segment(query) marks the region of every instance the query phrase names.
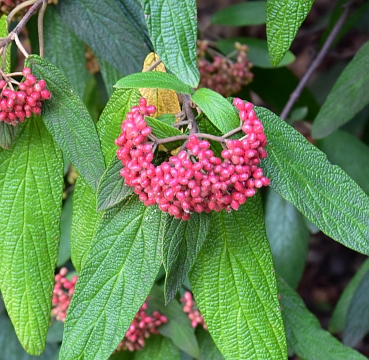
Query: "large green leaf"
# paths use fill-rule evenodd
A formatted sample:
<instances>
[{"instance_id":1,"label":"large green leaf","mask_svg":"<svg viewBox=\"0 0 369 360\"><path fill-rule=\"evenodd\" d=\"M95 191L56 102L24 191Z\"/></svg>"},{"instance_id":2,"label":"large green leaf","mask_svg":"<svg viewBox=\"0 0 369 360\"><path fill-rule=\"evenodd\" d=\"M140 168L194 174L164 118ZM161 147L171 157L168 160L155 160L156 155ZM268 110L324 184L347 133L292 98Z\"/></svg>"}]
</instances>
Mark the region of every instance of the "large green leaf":
<instances>
[{"instance_id":1,"label":"large green leaf","mask_svg":"<svg viewBox=\"0 0 369 360\"><path fill-rule=\"evenodd\" d=\"M326 100L320 110L313 124L312 137L319 139L328 135L351 119L369 103L369 95L367 90L369 86L369 42L366 42L360 49L341 74L329 94Z\"/></svg>"},{"instance_id":2,"label":"large green leaf","mask_svg":"<svg viewBox=\"0 0 369 360\"><path fill-rule=\"evenodd\" d=\"M123 74L118 70L114 67L101 58L97 57L102 77L105 84L106 89L109 99L112 95L114 91L114 86L117 82L118 80L122 78Z\"/></svg>"},{"instance_id":3,"label":"large green leaf","mask_svg":"<svg viewBox=\"0 0 369 360\"><path fill-rule=\"evenodd\" d=\"M185 83L193 87L197 87L200 79L200 75L197 66L197 50L196 46L197 34L197 9L195 0L185 0L181 1L171 0L141 0L144 10L145 17L149 32L155 51L168 69Z\"/></svg>"},{"instance_id":4,"label":"large green leaf","mask_svg":"<svg viewBox=\"0 0 369 360\"><path fill-rule=\"evenodd\" d=\"M299 133L274 114L265 108L255 107L258 117L263 123L268 142L267 148L268 156L262 163L265 174L271 181L272 188L284 198L294 204L309 220L330 237L348 247L365 254L369 254L369 229L368 225L369 213L369 198L351 178L338 166L331 165L324 154L309 142Z\"/></svg>"},{"instance_id":5,"label":"large green leaf","mask_svg":"<svg viewBox=\"0 0 369 360\"><path fill-rule=\"evenodd\" d=\"M147 72L131 74L119 80L115 86L117 88L124 88L128 89L133 88L154 88L169 89L174 90L180 93L189 94L193 94L193 89L185 83L180 80L175 76L171 74L162 72L154 71L147 71Z\"/></svg>"},{"instance_id":6,"label":"large green leaf","mask_svg":"<svg viewBox=\"0 0 369 360\"><path fill-rule=\"evenodd\" d=\"M54 282L54 272L58 254L58 249L63 186L63 160L61 152L47 131L40 117L33 117L27 120L24 131L10 150L0 150L0 206L1 210L0 227L0 287L7 310L12 321L19 339L25 349L31 354L39 355L44 350L51 308L51 300Z\"/></svg>"},{"instance_id":7,"label":"large green leaf","mask_svg":"<svg viewBox=\"0 0 369 360\"><path fill-rule=\"evenodd\" d=\"M337 131L327 137L317 142L319 149L325 153L328 159L332 164L340 166L346 173L352 177L363 190L367 194L369 195L369 184L368 180L369 176L369 147L353 135L342 131Z\"/></svg>"},{"instance_id":8,"label":"large green leaf","mask_svg":"<svg viewBox=\"0 0 369 360\"><path fill-rule=\"evenodd\" d=\"M367 259L360 268L350 282L346 287L339 300L334 310L329 326L329 331L333 333L337 333L344 330L347 314L351 301L356 290L362 279L369 271L369 259Z\"/></svg>"},{"instance_id":9,"label":"large green leaf","mask_svg":"<svg viewBox=\"0 0 369 360\"><path fill-rule=\"evenodd\" d=\"M305 224L304 218L294 205L284 199L271 189L268 190L265 206L265 214L266 232L271 248L276 272L286 280L291 287L296 288L302 275L305 265L310 235L309 231Z\"/></svg>"},{"instance_id":10,"label":"large green leaf","mask_svg":"<svg viewBox=\"0 0 369 360\"><path fill-rule=\"evenodd\" d=\"M120 209L113 209L105 214L99 225L80 275L68 312L60 358L62 360L83 358L88 359L107 359L123 338L137 312L148 295L159 270L161 262L160 247L163 230L164 214L155 207L146 207L138 200L136 196L132 196Z\"/></svg>"},{"instance_id":11,"label":"large green leaf","mask_svg":"<svg viewBox=\"0 0 369 360\"><path fill-rule=\"evenodd\" d=\"M119 7L115 0L102 0L98 1L82 0L77 1L73 0L63 0L58 3L57 8L64 21L83 41L87 43L97 57L105 60L113 66L123 74L129 74L141 70L145 57L149 51L140 34L124 14Z\"/></svg>"},{"instance_id":12,"label":"large green leaf","mask_svg":"<svg viewBox=\"0 0 369 360\"><path fill-rule=\"evenodd\" d=\"M284 281L279 279L278 282L278 288L281 294L281 300L282 314L286 330L286 334L289 346L293 352L303 359L308 360L324 359L325 360L363 360L367 358L354 350L345 346L341 343L333 336L328 332L322 329L318 320L308 311L299 295L288 286Z\"/></svg>"},{"instance_id":13,"label":"large green leaf","mask_svg":"<svg viewBox=\"0 0 369 360\"><path fill-rule=\"evenodd\" d=\"M236 111L230 102L225 99L224 97L212 90L205 88L199 88L191 97L193 101L206 115L209 120L221 131L225 134L226 133L240 126L240 120L238 116Z\"/></svg>"},{"instance_id":14,"label":"large green leaf","mask_svg":"<svg viewBox=\"0 0 369 360\"><path fill-rule=\"evenodd\" d=\"M175 346L171 340L167 338L160 335L152 335L149 339L145 340L145 345L143 349L135 353L134 360L151 360L155 359L166 360L180 360L180 353L179 348Z\"/></svg>"},{"instance_id":15,"label":"large green leaf","mask_svg":"<svg viewBox=\"0 0 369 360\"><path fill-rule=\"evenodd\" d=\"M165 289L166 303L173 299L184 280L187 278L190 271L195 262L197 257L208 234L210 223L210 214L205 214L193 213L188 221L179 220L172 217L168 218L166 232L163 241L162 249L163 255L163 262L166 273Z\"/></svg>"},{"instance_id":16,"label":"large green leaf","mask_svg":"<svg viewBox=\"0 0 369 360\"><path fill-rule=\"evenodd\" d=\"M59 250L58 255L57 266L60 267L66 263L70 258L70 238L72 218L73 193L66 198L63 206L61 219L60 224L61 232Z\"/></svg>"},{"instance_id":17,"label":"large green leaf","mask_svg":"<svg viewBox=\"0 0 369 360\"><path fill-rule=\"evenodd\" d=\"M213 24L220 25L237 26L254 25L265 24L266 20L266 1L256 1L254 2L246 2L229 6L217 12L212 16L211 21Z\"/></svg>"},{"instance_id":18,"label":"large green leaf","mask_svg":"<svg viewBox=\"0 0 369 360\"><path fill-rule=\"evenodd\" d=\"M83 98L87 76L84 42L79 39L74 33L67 28L63 20L56 10L54 6L49 6L45 14L44 23L45 59L57 67L66 77L72 85L82 100Z\"/></svg>"},{"instance_id":19,"label":"large green leaf","mask_svg":"<svg viewBox=\"0 0 369 360\"><path fill-rule=\"evenodd\" d=\"M212 213L211 225L209 235L201 251L190 275L190 280L195 299L213 339L225 358L234 359L249 359L253 358L278 359L287 359L287 348L277 294L277 287L273 267L273 261L265 231L261 199L258 195L250 199L237 211Z\"/></svg>"},{"instance_id":20,"label":"large green leaf","mask_svg":"<svg viewBox=\"0 0 369 360\"><path fill-rule=\"evenodd\" d=\"M63 74L53 65L36 55L32 55L27 58L26 63L32 70L36 77L45 80L52 95L50 99L44 102L43 106L42 115L44 121L47 128L68 158L73 164L79 173L93 189L96 189L100 178L105 170L105 166L96 129L91 117L82 101L73 89Z\"/></svg>"},{"instance_id":21,"label":"large green leaf","mask_svg":"<svg viewBox=\"0 0 369 360\"><path fill-rule=\"evenodd\" d=\"M266 9L267 13L266 20L266 25L268 45L271 61L274 66L277 66L282 59L289 48L297 32L310 10L314 0L267 0L267 5Z\"/></svg>"}]
</instances>

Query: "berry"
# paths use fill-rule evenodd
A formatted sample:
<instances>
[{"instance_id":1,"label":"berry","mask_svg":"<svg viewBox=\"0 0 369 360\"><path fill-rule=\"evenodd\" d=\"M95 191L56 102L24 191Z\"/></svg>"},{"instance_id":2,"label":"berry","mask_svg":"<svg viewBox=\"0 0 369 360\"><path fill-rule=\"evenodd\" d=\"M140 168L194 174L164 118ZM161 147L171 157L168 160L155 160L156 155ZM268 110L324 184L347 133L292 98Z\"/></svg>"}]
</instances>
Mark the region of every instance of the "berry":
<instances>
[{"instance_id":1,"label":"berry","mask_svg":"<svg viewBox=\"0 0 369 360\"><path fill-rule=\"evenodd\" d=\"M205 330L207 330L207 327L204 321L203 317L197 307L196 304L193 299L191 292L185 292L183 297L179 300L184 304L183 309L183 311L187 314L191 322L192 327L195 328L199 325L202 325Z\"/></svg>"}]
</instances>

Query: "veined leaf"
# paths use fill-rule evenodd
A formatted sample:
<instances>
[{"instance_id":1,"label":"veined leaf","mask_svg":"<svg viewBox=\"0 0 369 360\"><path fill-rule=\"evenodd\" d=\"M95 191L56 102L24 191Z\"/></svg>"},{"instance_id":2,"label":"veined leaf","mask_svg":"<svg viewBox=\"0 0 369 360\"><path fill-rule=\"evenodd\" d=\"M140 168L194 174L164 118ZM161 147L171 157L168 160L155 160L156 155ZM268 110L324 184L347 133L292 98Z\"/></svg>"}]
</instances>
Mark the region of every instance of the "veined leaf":
<instances>
[{"instance_id":1,"label":"veined leaf","mask_svg":"<svg viewBox=\"0 0 369 360\"><path fill-rule=\"evenodd\" d=\"M173 342L169 339L160 335L152 335L149 339L145 340L145 345L143 349L135 352L134 360L151 360L155 359L166 360L180 360L181 358L179 348L173 344Z\"/></svg>"},{"instance_id":2,"label":"veined leaf","mask_svg":"<svg viewBox=\"0 0 369 360\"><path fill-rule=\"evenodd\" d=\"M272 188L284 198L294 204L298 210L327 235L346 246L364 254L369 254L369 198L351 178L340 167L331 165L324 154L309 142L299 133L270 111L260 107L254 107L259 118L263 123L268 142L267 148L268 156L262 163L265 174L271 181Z\"/></svg>"},{"instance_id":3,"label":"veined leaf","mask_svg":"<svg viewBox=\"0 0 369 360\"><path fill-rule=\"evenodd\" d=\"M152 71L147 71L149 72L137 73L126 76L119 80L115 86L117 88L124 88L128 89L135 88L152 88L169 89L174 90L180 93L188 94L192 94L193 92L192 88L180 80L174 75L162 72Z\"/></svg>"},{"instance_id":4,"label":"veined leaf","mask_svg":"<svg viewBox=\"0 0 369 360\"><path fill-rule=\"evenodd\" d=\"M314 0L268 0L266 10L267 13L266 18L266 25L268 46L270 55L271 61L274 66L277 66L282 59L289 48L297 32L310 10Z\"/></svg>"},{"instance_id":5,"label":"veined leaf","mask_svg":"<svg viewBox=\"0 0 369 360\"><path fill-rule=\"evenodd\" d=\"M178 220L173 217L169 217L162 247L163 257L163 262L166 273L165 288L165 299L166 303L173 299L184 280L188 277L189 273L193 266L205 240L208 234L210 223L210 214L205 214L193 213L188 221Z\"/></svg>"},{"instance_id":6,"label":"veined leaf","mask_svg":"<svg viewBox=\"0 0 369 360\"><path fill-rule=\"evenodd\" d=\"M342 125L346 123L351 119L369 103L369 95L367 91L369 84L369 42L366 42L360 49L341 74L329 94L313 123L312 136L317 139L323 138L331 133Z\"/></svg>"},{"instance_id":7,"label":"veined leaf","mask_svg":"<svg viewBox=\"0 0 369 360\"><path fill-rule=\"evenodd\" d=\"M109 98L111 97L114 91L114 86L119 79L122 78L123 74L117 69L110 64L106 62L106 61L99 57L97 57L102 77L104 81L106 90Z\"/></svg>"},{"instance_id":8,"label":"veined leaf","mask_svg":"<svg viewBox=\"0 0 369 360\"><path fill-rule=\"evenodd\" d=\"M56 10L54 6L49 6L45 14L44 23L45 59L60 69L60 70L70 82L78 94L81 99L83 99L87 77L85 54L85 47L84 42L79 39L74 33L67 28L63 20Z\"/></svg>"},{"instance_id":9,"label":"veined leaf","mask_svg":"<svg viewBox=\"0 0 369 360\"><path fill-rule=\"evenodd\" d=\"M71 304L69 306L60 358L62 360L83 358L90 359L107 359L123 338L137 312L148 295L161 265L160 246L163 230L165 215L155 207L146 207L133 195L120 209L113 209L105 214L103 219L100 223L80 275Z\"/></svg>"},{"instance_id":10,"label":"veined leaf","mask_svg":"<svg viewBox=\"0 0 369 360\"><path fill-rule=\"evenodd\" d=\"M142 65L145 57L149 50L146 46L140 34L121 10L115 0L102 0L98 1L82 0L77 1L73 0L63 0L58 3L57 9L65 22L92 50L97 57L103 59L109 63L123 74L128 74L140 71Z\"/></svg>"},{"instance_id":11,"label":"veined leaf","mask_svg":"<svg viewBox=\"0 0 369 360\"><path fill-rule=\"evenodd\" d=\"M190 275L190 280L195 299L215 343L225 358L234 359L249 359L254 358L277 359L287 359L287 349L282 319L277 296L277 287L273 267L273 261L268 242L266 238L260 194L248 200L238 211L212 213L210 232Z\"/></svg>"},{"instance_id":12,"label":"veined leaf","mask_svg":"<svg viewBox=\"0 0 369 360\"><path fill-rule=\"evenodd\" d=\"M289 346L300 358L308 360L324 359L327 360L363 360L367 358L350 348L345 346L341 343L333 336L328 332L322 329L318 320L308 311L299 295L295 292L282 280L278 278L278 287L281 294L281 298L282 314L286 330L286 334Z\"/></svg>"},{"instance_id":13,"label":"veined leaf","mask_svg":"<svg viewBox=\"0 0 369 360\"><path fill-rule=\"evenodd\" d=\"M197 49L196 45L197 35L197 9L195 0L185 0L181 1L171 0L141 0L144 10L145 17L149 32L155 51L168 69L181 80L192 87L197 87L200 79L200 75L197 65Z\"/></svg>"},{"instance_id":14,"label":"veined leaf","mask_svg":"<svg viewBox=\"0 0 369 360\"><path fill-rule=\"evenodd\" d=\"M226 133L236 128L240 125L240 120L232 104L228 101L222 96L214 91L206 88L200 88L190 97L197 106L203 111L211 122L221 131L225 134Z\"/></svg>"},{"instance_id":15,"label":"veined leaf","mask_svg":"<svg viewBox=\"0 0 369 360\"><path fill-rule=\"evenodd\" d=\"M42 115L44 121L47 128L79 173L93 189L96 189L100 178L105 170L105 166L96 129L91 117L82 101L70 85L68 81L62 73L53 65L36 55L32 55L27 58L26 63L38 79L44 79L52 95L50 99L44 102L43 106Z\"/></svg>"},{"instance_id":16,"label":"veined leaf","mask_svg":"<svg viewBox=\"0 0 369 360\"><path fill-rule=\"evenodd\" d=\"M268 189L265 207L265 220L267 237L271 247L276 272L286 280L292 288L297 288L305 266L310 234L308 229L305 224L304 218L294 205L284 199L271 189Z\"/></svg>"},{"instance_id":17,"label":"veined leaf","mask_svg":"<svg viewBox=\"0 0 369 360\"><path fill-rule=\"evenodd\" d=\"M211 19L211 22L216 25L241 26L265 24L266 20L266 1L258 1L256 2L245 2L225 7L227 8L222 9L214 14Z\"/></svg>"},{"instance_id":18,"label":"veined leaf","mask_svg":"<svg viewBox=\"0 0 369 360\"><path fill-rule=\"evenodd\" d=\"M0 18L0 34L1 38L5 38L8 34L8 30L7 17L4 13ZM10 43L7 49L5 63L5 73L10 73L11 69L11 45Z\"/></svg>"},{"instance_id":19,"label":"veined leaf","mask_svg":"<svg viewBox=\"0 0 369 360\"><path fill-rule=\"evenodd\" d=\"M22 346L31 354L38 355L44 351L50 315L52 294L54 283L54 272L58 254L58 249L63 186L63 160L61 152L47 131L40 117L32 117L26 121L24 131L10 150L0 150L0 206L1 210L0 229L0 287L7 310Z\"/></svg>"}]
</instances>

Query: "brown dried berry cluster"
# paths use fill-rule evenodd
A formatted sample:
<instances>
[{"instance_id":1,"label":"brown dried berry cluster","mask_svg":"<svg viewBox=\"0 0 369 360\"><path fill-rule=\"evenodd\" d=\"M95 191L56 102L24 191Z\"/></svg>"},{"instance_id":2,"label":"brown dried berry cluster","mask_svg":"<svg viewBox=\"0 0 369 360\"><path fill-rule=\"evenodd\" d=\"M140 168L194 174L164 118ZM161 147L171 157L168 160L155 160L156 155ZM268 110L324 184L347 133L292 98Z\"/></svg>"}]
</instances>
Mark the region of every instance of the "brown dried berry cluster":
<instances>
[{"instance_id":1,"label":"brown dried berry cluster","mask_svg":"<svg viewBox=\"0 0 369 360\"><path fill-rule=\"evenodd\" d=\"M199 87L204 87L209 88L227 97L240 91L242 87L250 83L253 78L253 74L249 69L253 66L247 58L248 47L239 43L235 43L235 48L237 52L236 60L235 62L229 58L218 54L213 57L213 54L208 47L208 41L198 41L198 65L200 73L200 83ZM212 61L207 60L210 55Z\"/></svg>"},{"instance_id":2,"label":"brown dried berry cluster","mask_svg":"<svg viewBox=\"0 0 369 360\"><path fill-rule=\"evenodd\" d=\"M9 88L7 82L4 80L0 80L0 87L1 91L0 100L0 122L4 122L15 126L22 122L23 122L33 114L40 115L41 113L42 101L50 98L50 93L46 88L46 84L45 80L41 80L37 81L35 77L31 72L30 68L24 68L22 73L25 78L25 81L19 83L17 92Z\"/></svg>"},{"instance_id":3,"label":"brown dried berry cluster","mask_svg":"<svg viewBox=\"0 0 369 360\"><path fill-rule=\"evenodd\" d=\"M117 151L117 157L121 160L124 167L120 173L125 180L125 184L134 188L134 192L139 195L139 199L147 206L157 204L162 211L182 220L189 220L191 212L206 212L226 210L236 210L246 202L247 198L255 195L257 188L269 185L269 179L263 176L263 171L258 165L267 155L265 150L266 140L262 123L258 119L251 103L246 103L239 99L234 99L234 105L238 108L244 136L241 140L226 140L225 145L226 149L221 152L221 158L216 157L210 147L210 143L206 140L202 140L192 134L186 144L186 149L157 166L152 163L154 158L153 144L149 142L148 138L152 131L147 125L144 117L154 113L155 107L146 103L146 99L141 98L139 106L132 107L122 125L122 133L116 140L116 145L120 147Z\"/></svg>"}]
</instances>

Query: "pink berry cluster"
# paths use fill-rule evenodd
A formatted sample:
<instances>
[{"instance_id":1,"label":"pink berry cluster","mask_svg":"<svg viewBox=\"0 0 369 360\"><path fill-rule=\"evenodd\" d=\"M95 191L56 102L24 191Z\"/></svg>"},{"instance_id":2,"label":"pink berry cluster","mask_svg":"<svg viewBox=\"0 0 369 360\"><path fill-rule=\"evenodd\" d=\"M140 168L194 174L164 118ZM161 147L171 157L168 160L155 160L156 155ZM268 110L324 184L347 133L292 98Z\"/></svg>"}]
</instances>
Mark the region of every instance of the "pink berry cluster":
<instances>
[{"instance_id":1,"label":"pink berry cluster","mask_svg":"<svg viewBox=\"0 0 369 360\"><path fill-rule=\"evenodd\" d=\"M207 327L204 320L193 299L192 293L187 291L183 294L185 295L179 300L184 304L183 310L188 316L191 322L192 327L195 328L199 325L202 325L205 330L207 330Z\"/></svg>"},{"instance_id":2,"label":"pink berry cluster","mask_svg":"<svg viewBox=\"0 0 369 360\"><path fill-rule=\"evenodd\" d=\"M157 311L154 312L152 316L147 315L146 311L147 307L147 303L145 302L140 309L136 315L125 336L121 343L117 346L116 352L120 351L125 350L133 351L142 349L144 347L146 338L150 337L151 334L158 334L158 327L159 327L167 322L167 318L163 315L162 315Z\"/></svg>"},{"instance_id":3,"label":"pink berry cluster","mask_svg":"<svg viewBox=\"0 0 369 360\"><path fill-rule=\"evenodd\" d=\"M242 87L250 83L253 78L253 74L249 69L253 66L247 58L248 47L239 43L235 43L235 51L237 52L236 61L230 59L219 54L218 54L213 57L211 62L208 60L206 55L212 55L208 48L208 41L198 41L198 64L200 75L200 83L199 87L204 87L209 88L227 97L240 91Z\"/></svg>"},{"instance_id":4,"label":"pink berry cluster","mask_svg":"<svg viewBox=\"0 0 369 360\"><path fill-rule=\"evenodd\" d=\"M147 126L144 116L155 112L155 106L147 106L146 99L141 98L139 106L132 107L122 125L122 133L116 140L116 145L120 147L117 151L117 156L125 167L121 171L121 175L125 180L126 185L134 187L134 192L139 195L139 199L147 206L157 204L161 210L177 218L188 220L192 212L206 212L226 210L237 210L248 198L255 195L257 188L269 185L269 179L263 176L263 170L258 167L259 161L267 156L265 149L266 141L262 123L258 119L251 103L245 103L240 99L234 99L234 105L238 108L244 134L244 138L237 140L228 140L224 143L226 148L221 153L222 159L215 156L207 140L200 140L196 135L191 135L186 145L186 149L157 166L152 165L154 154L152 150L152 144L148 142L148 137L151 133L151 128Z\"/></svg>"},{"instance_id":5,"label":"pink berry cluster","mask_svg":"<svg viewBox=\"0 0 369 360\"><path fill-rule=\"evenodd\" d=\"M60 269L59 273L55 275L55 282L52 301L52 314L55 318L57 320L64 322L66 318L67 312L75 287L78 277L74 275L70 281L66 277L68 273L68 269L64 267Z\"/></svg>"},{"instance_id":6,"label":"pink berry cluster","mask_svg":"<svg viewBox=\"0 0 369 360\"><path fill-rule=\"evenodd\" d=\"M50 93L46 88L46 84L45 80L41 80L37 81L35 77L31 72L30 68L24 68L22 73L25 78L26 79L18 84L18 91L15 91L7 87L7 82L4 80L0 80L0 88L1 92L0 99L0 122L4 122L15 126L19 124L19 122L23 122L33 114L40 115L41 113L42 101L50 98Z\"/></svg>"}]
</instances>

